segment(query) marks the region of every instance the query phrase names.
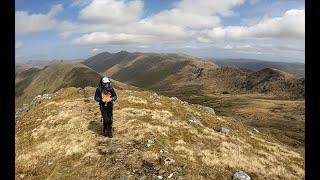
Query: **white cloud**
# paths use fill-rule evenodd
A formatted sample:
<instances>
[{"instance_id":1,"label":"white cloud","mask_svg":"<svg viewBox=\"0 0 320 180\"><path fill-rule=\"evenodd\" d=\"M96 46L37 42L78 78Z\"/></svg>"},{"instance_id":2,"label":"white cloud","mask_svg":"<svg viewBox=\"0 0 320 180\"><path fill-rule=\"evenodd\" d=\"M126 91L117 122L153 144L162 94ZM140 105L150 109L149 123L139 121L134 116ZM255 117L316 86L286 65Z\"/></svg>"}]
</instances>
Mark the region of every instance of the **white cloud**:
<instances>
[{"instance_id":1,"label":"white cloud","mask_svg":"<svg viewBox=\"0 0 320 180\"><path fill-rule=\"evenodd\" d=\"M24 11L16 11L15 14L15 33L19 35L42 31L44 31L52 29L57 26L57 22L54 18L55 15L62 10L62 5L59 4L52 7L50 11L46 14L29 14L28 12Z\"/></svg>"},{"instance_id":2,"label":"white cloud","mask_svg":"<svg viewBox=\"0 0 320 180\"><path fill-rule=\"evenodd\" d=\"M92 51L93 53L97 51L99 51L99 49L97 48L96 48L92 49Z\"/></svg>"},{"instance_id":3,"label":"white cloud","mask_svg":"<svg viewBox=\"0 0 320 180\"><path fill-rule=\"evenodd\" d=\"M290 52L295 52L300 53L305 51L305 49L303 46L295 45L296 46L290 45L283 45L271 44L267 45L257 44L251 43L253 44L228 44L223 47L223 49L235 50L238 52L246 52L250 53L257 52Z\"/></svg>"},{"instance_id":4,"label":"white cloud","mask_svg":"<svg viewBox=\"0 0 320 180\"><path fill-rule=\"evenodd\" d=\"M227 49L233 49L234 47L233 46L228 44L229 45L227 45L222 48Z\"/></svg>"},{"instance_id":5,"label":"white cloud","mask_svg":"<svg viewBox=\"0 0 320 180\"><path fill-rule=\"evenodd\" d=\"M155 44L171 43L178 42L190 37L192 35L181 27L172 25L160 24L155 24L149 21L141 20L141 21L128 24L123 26L119 29L108 29L111 31L100 31L88 33L81 36L77 38L72 41L73 44L82 45L124 45L128 44L135 45L146 45Z\"/></svg>"},{"instance_id":6,"label":"white cloud","mask_svg":"<svg viewBox=\"0 0 320 180\"><path fill-rule=\"evenodd\" d=\"M228 16L234 15L234 13L231 9L235 6L242 4L245 0L228 0L220 1L204 0L200 1L192 0L183 0L176 3L174 8L168 10L164 10L154 15L147 18L147 20L157 24L157 23L174 25L191 28L206 28L215 27L219 25L221 21L217 15Z\"/></svg>"},{"instance_id":7,"label":"white cloud","mask_svg":"<svg viewBox=\"0 0 320 180\"><path fill-rule=\"evenodd\" d=\"M186 12L188 12L194 14L200 14L205 15L218 14L222 16L230 16L234 15L234 13L231 9L236 6L239 5L243 4L245 0L214 0L200 0L202 1L196 0L182 0L177 3L177 8L181 9Z\"/></svg>"},{"instance_id":8,"label":"white cloud","mask_svg":"<svg viewBox=\"0 0 320 180\"><path fill-rule=\"evenodd\" d=\"M225 40L226 39L232 39L236 40L243 39L250 39L254 38L259 39L273 38L284 39L293 39L304 40L305 36L305 10L292 9L285 12L285 13L282 17L278 17L265 19L252 26L233 26L221 27L213 28L212 30L204 32L205 35L200 38L205 39L208 41L212 41L221 39ZM201 39L198 40L201 41Z\"/></svg>"},{"instance_id":9,"label":"white cloud","mask_svg":"<svg viewBox=\"0 0 320 180\"><path fill-rule=\"evenodd\" d=\"M112 45L137 44L151 44L155 43L159 44L164 43L175 43L195 37L198 33L199 28L204 28L215 27L219 25L220 19L217 14L228 16L234 13L230 10L235 6L244 3L244 0L235 0L217 1L205 0L201 1L183 0L175 3L173 8L168 10L164 10L156 14L150 16L143 19L139 19L141 16L143 5L142 1L126 1L122 0L118 1L112 0L95 0L87 6L81 10L79 17L88 21L90 24L77 28L87 33L73 40L71 43L81 45L92 45L97 44ZM64 32L65 37L66 36L74 32L81 32L75 29L73 30ZM120 26L121 23L127 23ZM113 10L109 10L112 6ZM128 19L130 17L133 19ZM115 23L116 20L118 24Z\"/></svg>"},{"instance_id":10,"label":"white cloud","mask_svg":"<svg viewBox=\"0 0 320 180\"><path fill-rule=\"evenodd\" d=\"M294 9L288 11L279 17L271 17L265 16L261 18L251 17L248 19L242 19L239 26L222 26L223 23L221 17L232 16L236 14L233 10L234 7L243 4L245 0L228 0L222 1L204 0L200 1L190 0L181 0L173 4L171 9L163 10L155 14L142 18L143 10L143 0L135 0L131 1L127 0L73 0L72 6L76 6L81 8L78 16L82 21L60 21L56 19L56 15L62 10L62 5L55 5L49 12L41 14L29 13L25 11L16 11L16 34L25 34L42 31L53 30L59 33L62 37L67 38L71 35L76 35L69 39L73 45L87 46L92 47L90 53L99 52L102 47L122 48L144 50L168 50L187 49L188 52L193 50L199 54L205 53L230 52L245 54L286 54L302 55L304 51L304 47L298 46L288 46L292 44L299 45L305 41L294 41L297 40L304 40L304 10ZM205 52L203 49L208 46L215 46L216 51L211 51ZM16 41L16 48L22 47ZM256 0L251 0L254 4ZM255 41L258 39L262 41Z\"/></svg>"},{"instance_id":11,"label":"white cloud","mask_svg":"<svg viewBox=\"0 0 320 180\"><path fill-rule=\"evenodd\" d=\"M15 44L15 49L21 48L23 44L21 41L16 41Z\"/></svg>"},{"instance_id":12,"label":"white cloud","mask_svg":"<svg viewBox=\"0 0 320 180\"><path fill-rule=\"evenodd\" d=\"M78 38L73 40L72 43L78 45L115 45L142 44L154 41L152 36L131 34L121 33L111 34L107 32L94 32L92 33L86 34Z\"/></svg>"},{"instance_id":13,"label":"white cloud","mask_svg":"<svg viewBox=\"0 0 320 180\"><path fill-rule=\"evenodd\" d=\"M183 11L180 9L173 9L171 10L165 10L147 19L147 20L152 22L155 23L178 25L183 27L198 28L214 27L220 24L220 18L217 16L205 15L192 13Z\"/></svg>"},{"instance_id":14,"label":"white cloud","mask_svg":"<svg viewBox=\"0 0 320 180\"><path fill-rule=\"evenodd\" d=\"M122 24L129 23L133 21L137 21L141 16L143 11L143 2L140 0L127 1L125 0L93 0L90 4L80 11L79 17L82 19L86 20L93 23L101 23Z\"/></svg>"}]
</instances>

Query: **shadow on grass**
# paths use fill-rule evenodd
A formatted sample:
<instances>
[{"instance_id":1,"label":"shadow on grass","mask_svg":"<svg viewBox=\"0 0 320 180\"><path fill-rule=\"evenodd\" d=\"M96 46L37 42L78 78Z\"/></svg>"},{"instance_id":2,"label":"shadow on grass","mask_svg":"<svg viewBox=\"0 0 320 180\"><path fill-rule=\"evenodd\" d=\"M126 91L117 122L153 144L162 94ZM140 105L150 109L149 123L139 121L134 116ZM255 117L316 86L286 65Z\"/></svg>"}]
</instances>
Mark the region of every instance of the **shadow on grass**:
<instances>
[{"instance_id":1,"label":"shadow on grass","mask_svg":"<svg viewBox=\"0 0 320 180\"><path fill-rule=\"evenodd\" d=\"M88 129L100 135L102 135L102 126L101 121L97 122L99 121L90 121L88 127Z\"/></svg>"}]
</instances>

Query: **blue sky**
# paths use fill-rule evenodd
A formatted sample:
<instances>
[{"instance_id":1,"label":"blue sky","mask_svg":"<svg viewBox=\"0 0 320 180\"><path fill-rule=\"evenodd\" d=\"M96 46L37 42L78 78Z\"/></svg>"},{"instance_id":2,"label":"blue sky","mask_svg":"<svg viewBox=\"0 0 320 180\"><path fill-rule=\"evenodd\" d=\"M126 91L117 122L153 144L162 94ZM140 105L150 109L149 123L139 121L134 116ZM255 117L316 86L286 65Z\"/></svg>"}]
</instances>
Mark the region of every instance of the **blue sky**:
<instances>
[{"instance_id":1,"label":"blue sky","mask_svg":"<svg viewBox=\"0 0 320 180\"><path fill-rule=\"evenodd\" d=\"M228 58L250 58L274 61L304 62L304 1L300 0L177 0L79 0L48 0L44 1L32 0L16 0L16 62L24 62L30 60L77 59L84 59L104 51L116 52L121 50L147 52L158 52L183 53L201 57Z\"/></svg>"}]
</instances>

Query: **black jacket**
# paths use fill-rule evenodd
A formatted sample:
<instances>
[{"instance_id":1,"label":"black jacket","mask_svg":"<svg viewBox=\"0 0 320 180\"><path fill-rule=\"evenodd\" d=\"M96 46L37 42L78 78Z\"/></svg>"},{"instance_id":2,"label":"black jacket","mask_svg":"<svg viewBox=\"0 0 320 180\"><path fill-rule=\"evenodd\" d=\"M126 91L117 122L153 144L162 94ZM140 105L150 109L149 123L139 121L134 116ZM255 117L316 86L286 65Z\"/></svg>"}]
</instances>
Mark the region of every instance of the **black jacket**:
<instances>
[{"instance_id":1,"label":"black jacket","mask_svg":"<svg viewBox=\"0 0 320 180\"><path fill-rule=\"evenodd\" d=\"M101 93L103 92L104 93L110 92L111 94L111 98L112 100L106 104L108 105L106 106L109 106L113 104L113 100L114 102L117 98L116 92L115 91L111 85L109 84L110 85L106 88L102 86L102 79L101 77L98 88L96 90L94 98L95 101L99 102L100 107L101 106L104 106L105 104L106 103L102 101Z\"/></svg>"}]
</instances>

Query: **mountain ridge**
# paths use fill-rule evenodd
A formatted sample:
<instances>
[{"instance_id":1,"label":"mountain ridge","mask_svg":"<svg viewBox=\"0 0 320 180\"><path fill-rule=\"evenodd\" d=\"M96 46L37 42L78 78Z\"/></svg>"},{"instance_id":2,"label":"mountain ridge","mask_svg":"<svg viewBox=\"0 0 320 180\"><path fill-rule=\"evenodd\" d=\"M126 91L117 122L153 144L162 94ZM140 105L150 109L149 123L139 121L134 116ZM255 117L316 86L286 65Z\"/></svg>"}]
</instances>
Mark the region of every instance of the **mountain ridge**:
<instances>
[{"instance_id":1,"label":"mountain ridge","mask_svg":"<svg viewBox=\"0 0 320 180\"><path fill-rule=\"evenodd\" d=\"M169 85L172 90L187 88L180 85L183 84L190 84L191 80L195 82L194 86L201 86L209 91L213 89L220 92L239 93L249 93L253 92L264 93L270 93L280 97L293 98L304 98L304 86L301 79L288 75L288 77L282 80L277 78L277 73L270 72L270 75L275 75L275 77L264 83L264 87L269 90L263 90L262 87L253 87L247 88L245 84L255 75L259 75L268 69L266 67L264 71L252 72L250 71L245 71L239 68L231 67L221 67L211 62L192 56L175 54L145 53L136 52L132 53L126 51L122 51L117 53L101 53L85 60L83 63L88 66L104 75L109 76L122 82L136 86L153 90L164 89ZM293 87L299 87L299 93L293 93L298 88L291 88ZM280 86L284 82L288 84L287 86ZM278 72L281 74L285 74L285 72ZM174 85L180 83L181 84L176 86Z\"/></svg>"},{"instance_id":2,"label":"mountain ridge","mask_svg":"<svg viewBox=\"0 0 320 180\"><path fill-rule=\"evenodd\" d=\"M89 85L93 85L97 84L99 79L102 76L93 70L80 63L66 62L52 62L41 69L32 67L21 72L17 72L16 79L15 89L16 99L16 107L22 105L23 103L31 101L34 96L38 94L51 93L58 90L58 89L70 86L83 87ZM25 77L19 80L19 76L23 75L23 73ZM33 73L26 73L31 70L33 70Z\"/></svg>"},{"instance_id":3,"label":"mountain ridge","mask_svg":"<svg viewBox=\"0 0 320 180\"><path fill-rule=\"evenodd\" d=\"M268 61L264 60L248 59L223 59L207 58L205 59L213 62L221 66L237 67L247 69L254 71L259 71L266 68L275 68L294 75L298 77L304 77L305 71L305 65L304 63L296 62L288 62Z\"/></svg>"}]
</instances>

